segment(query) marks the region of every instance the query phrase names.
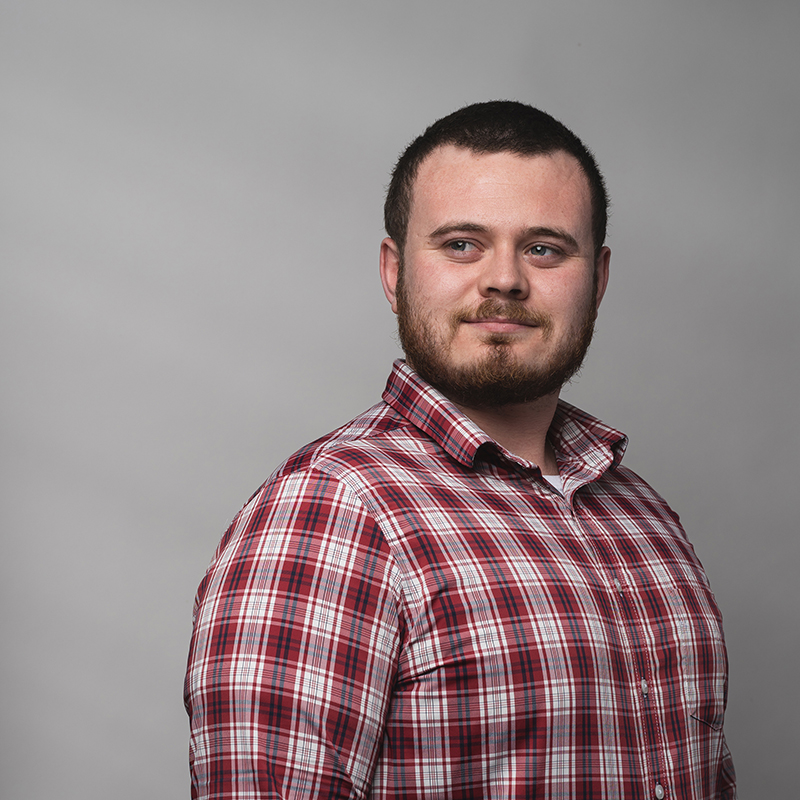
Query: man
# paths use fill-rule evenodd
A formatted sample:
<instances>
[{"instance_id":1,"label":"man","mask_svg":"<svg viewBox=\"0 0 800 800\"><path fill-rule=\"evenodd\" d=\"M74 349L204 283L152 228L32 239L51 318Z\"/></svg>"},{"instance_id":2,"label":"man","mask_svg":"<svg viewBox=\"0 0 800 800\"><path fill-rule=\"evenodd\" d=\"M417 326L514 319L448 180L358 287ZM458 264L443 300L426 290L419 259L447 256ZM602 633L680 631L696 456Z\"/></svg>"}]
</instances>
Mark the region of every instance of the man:
<instances>
[{"instance_id":1,"label":"man","mask_svg":"<svg viewBox=\"0 0 800 800\"><path fill-rule=\"evenodd\" d=\"M185 697L192 722L193 796L205 798L518 798L699 800L735 797L735 778L722 731L728 669L719 613L702 569L674 513L646 483L621 465L625 436L559 399L559 390L581 365L608 280L610 250L604 246L608 198L593 156L573 134L550 116L520 103L498 102L469 106L435 123L400 156L388 193L380 265L383 287L397 318L406 360L396 362L380 404L288 459L246 504L224 536L198 594Z\"/></svg>"}]
</instances>

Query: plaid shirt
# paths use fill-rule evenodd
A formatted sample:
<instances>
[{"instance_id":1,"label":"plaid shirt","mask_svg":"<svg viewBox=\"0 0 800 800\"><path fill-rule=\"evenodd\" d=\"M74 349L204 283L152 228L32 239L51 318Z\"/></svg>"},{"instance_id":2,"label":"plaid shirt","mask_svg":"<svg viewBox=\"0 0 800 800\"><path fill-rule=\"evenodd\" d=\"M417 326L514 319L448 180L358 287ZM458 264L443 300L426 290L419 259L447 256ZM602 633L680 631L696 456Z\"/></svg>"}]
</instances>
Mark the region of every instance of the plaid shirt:
<instances>
[{"instance_id":1,"label":"plaid shirt","mask_svg":"<svg viewBox=\"0 0 800 800\"><path fill-rule=\"evenodd\" d=\"M185 699L191 719L193 798L268 798L543 798L567 800L735 798L734 772L722 731L727 685L727 665L720 616L706 578L676 516L658 494L621 463L626 437L564 402L560 403L550 432L564 484L563 496L542 479L538 467L507 452L406 366L397 361L381 403L333 433L307 446L284 463L247 503L226 532L198 592Z\"/></svg>"}]
</instances>

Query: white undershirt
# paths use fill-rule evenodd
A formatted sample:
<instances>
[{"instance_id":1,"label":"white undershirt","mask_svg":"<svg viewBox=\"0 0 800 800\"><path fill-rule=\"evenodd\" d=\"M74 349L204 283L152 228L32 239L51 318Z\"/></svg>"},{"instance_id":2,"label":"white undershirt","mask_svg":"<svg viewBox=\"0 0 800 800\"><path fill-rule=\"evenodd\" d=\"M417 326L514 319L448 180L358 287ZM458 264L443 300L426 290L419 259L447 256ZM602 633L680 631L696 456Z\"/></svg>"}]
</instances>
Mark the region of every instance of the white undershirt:
<instances>
[{"instance_id":1,"label":"white undershirt","mask_svg":"<svg viewBox=\"0 0 800 800\"><path fill-rule=\"evenodd\" d=\"M559 493L563 493L563 481L560 475L556 474L557 475L542 475L542 477L556 489Z\"/></svg>"}]
</instances>

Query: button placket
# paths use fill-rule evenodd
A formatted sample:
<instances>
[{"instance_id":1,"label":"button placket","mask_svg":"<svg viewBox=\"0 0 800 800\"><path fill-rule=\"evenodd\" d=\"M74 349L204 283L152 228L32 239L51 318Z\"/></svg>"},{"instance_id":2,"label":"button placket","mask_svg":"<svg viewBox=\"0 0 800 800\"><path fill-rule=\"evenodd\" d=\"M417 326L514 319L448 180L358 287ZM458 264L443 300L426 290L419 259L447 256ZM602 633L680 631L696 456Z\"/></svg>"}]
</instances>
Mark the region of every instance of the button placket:
<instances>
[{"instance_id":1,"label":"button placket","mask_svg":"<svg viewBox=\"0 0 800 800\"><path fill-rule=\"evenodd\" d=\"M621 624L621 631L625 631L632 659L632 678L640 677L636 702L642 716L642 729L643 747L649 754L652 777L663 773L665 766L663 752L664 739L656 709L649 699L650 685L642 675L651 675L651 651L641 639L637 626L642 625L640 613L636 603L637 593L637 582L625 573L624 561L617 557L613 547L606 541L603 530L596 531L592 525L584 523L577 500L574 494L572 515L580 534L591 543L592 548L599 558L602 568L606 570L609 588L613 587L617 595L614 602ZM664 800L667 791L657 782L654 788L656 800ZM652 726L652 734L647 729Z\"/></svg>"}]
</instances>

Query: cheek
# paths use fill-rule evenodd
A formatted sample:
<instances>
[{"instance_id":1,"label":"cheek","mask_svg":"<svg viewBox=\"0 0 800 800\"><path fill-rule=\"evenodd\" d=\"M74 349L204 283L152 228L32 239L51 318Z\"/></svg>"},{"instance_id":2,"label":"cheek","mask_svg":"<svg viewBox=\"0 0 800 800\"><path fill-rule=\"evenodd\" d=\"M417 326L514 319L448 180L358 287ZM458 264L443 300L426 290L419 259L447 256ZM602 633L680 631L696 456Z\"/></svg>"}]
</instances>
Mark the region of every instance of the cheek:
<instances>
[{"instance_id":1,"label":"cheek","mask_svg":"<svg viewBox=\"0 0 800 800\"><path fill-rule=\"evenodd\" d=\"M576 280L568 283L560 282L539 287L539 296L543 310L564 318L583 318L593 302L594 286L591 279Z\"/></svg>"},{"instance_id":2,"label":"cheek","mask_svg":"<svg viewBox=\"0 0 800 800\"><path fill-rule=\"evenodd\" d=\"M441 311L450 312L457 306L463 306L468 296L468 291L464 280L440 270L432 270L426 271L423 266L413 277L409 277L406 281L407 296L420 308L425 308L434 313Z\"/></svg>"}]
</instances>

